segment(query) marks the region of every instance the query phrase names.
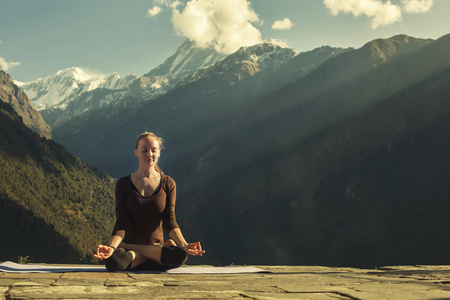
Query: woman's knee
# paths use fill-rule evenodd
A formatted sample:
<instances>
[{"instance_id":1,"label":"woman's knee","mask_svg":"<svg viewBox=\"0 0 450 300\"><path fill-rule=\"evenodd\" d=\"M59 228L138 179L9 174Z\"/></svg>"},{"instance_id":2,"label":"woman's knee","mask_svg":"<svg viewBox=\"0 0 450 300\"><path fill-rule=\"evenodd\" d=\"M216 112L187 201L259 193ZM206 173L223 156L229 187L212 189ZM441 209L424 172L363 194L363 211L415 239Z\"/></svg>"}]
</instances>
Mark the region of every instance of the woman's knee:
<instances>
[{"instance_id":1,"label":"woman's knee","mask_svg":"<svg viewBox=\"0 0 450 300\"><path fill-rule=\"evenodd\" d=\"M122 248L117 248L114 252L109 258L105 260L105 265L106 269L110 272L113 272L129 270L133 261L133 255L128 251Z\"/></svg>"},{"instance_id":2,"label":"woman's knee","mask_svg":"<svg viewBox=\"0 0 450 300\"><path fill-rule=\"evenodd\" d=\"M181 266L187 261L188 257L187 253L181 248L180 247L176 247L170 246L172 247L162 247L161 254L161 262L163 266L173 268L179 267Z\"/></svg>"}]
</instances>

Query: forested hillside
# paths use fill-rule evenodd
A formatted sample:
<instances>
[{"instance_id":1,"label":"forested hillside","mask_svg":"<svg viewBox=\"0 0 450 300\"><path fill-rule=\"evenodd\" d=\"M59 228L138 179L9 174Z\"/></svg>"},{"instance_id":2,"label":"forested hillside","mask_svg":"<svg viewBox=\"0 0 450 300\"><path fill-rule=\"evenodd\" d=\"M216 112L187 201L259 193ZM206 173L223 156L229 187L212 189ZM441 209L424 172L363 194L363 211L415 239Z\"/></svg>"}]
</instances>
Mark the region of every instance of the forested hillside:
<instances>
[{"instance_id":1,"label":"forested hillside","mask_svg":"<svg viewBox=\"0 0 450 300\"><path fill-rule=\"evenodd\" d=\"M18 256L28 257L33 262L57 262L72 263L93 261L92 255L96 245L108 238L114 220L113 179L104 173L89 166L54 142L40 137L23 124L22 120L8 103L0 101L0 257L1 261L11 260L17 261Z\"/></svg>"},{"instance_id":2,"label":"forested hillside","mask_svg":"<svg viewBox=\"0 0 450 300\"><path fill-rule=\"evenodd\" d=\"M448 256L450 245L443 238L450 223L445 213L449 210L450 191L448 186L450 151L448 138L450 109L450 35L394 58L322 91L307 83L313 82L316 73L265 98L257 111L249 111L242 116L244 126L233 128L209 149L195 167L184 171L189 174L183 186L189 191L184 196L187 202L183 208L187 213L191 230L212 244L210 253L216 259L226 258L225 262L249 263L346 265L369 267L393 264L444 264L450 262ZM317 70L325 80L326 68L331 71L334 64L330 61ZM214 237L225 237L233 242L231 246L222 247L222 239ZM207 178L214 171L221 176ZM252 115L258 120L250 123Z\"/></svg>"}]
</instances>

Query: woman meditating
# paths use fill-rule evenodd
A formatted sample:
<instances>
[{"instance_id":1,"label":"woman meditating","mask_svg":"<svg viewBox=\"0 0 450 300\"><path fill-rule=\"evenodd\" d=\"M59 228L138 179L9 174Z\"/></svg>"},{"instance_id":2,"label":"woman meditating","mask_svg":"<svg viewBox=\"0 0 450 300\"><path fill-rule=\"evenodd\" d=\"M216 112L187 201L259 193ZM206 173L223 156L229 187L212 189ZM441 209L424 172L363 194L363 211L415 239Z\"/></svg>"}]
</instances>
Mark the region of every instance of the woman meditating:
<instances>
[{"instance_id":1,"label":"woman meditating","mask_svg":"<svg viewBox=\"0 0 450 300\"><path fill-rule=\"evenodd\" d=\"M176 184L172 178L164 174L157 165L162 146L162 139L149 132L145 132L138 137L135 147L135 155L139 161L139 167L137 171L125 177L119 179L116 184L115 196L116 200L116 223L113 230L111 239L108 245L99 245L94 256L100 260L105 260L106 269L111 272L129 270L165 270L183 265L187 259L187 254L194 255L200 255L204 253L199 242L195 243L187 243L182 234L175 217ZM162 225L171 238L164 243Z\"/></svg>"}]
</instances>

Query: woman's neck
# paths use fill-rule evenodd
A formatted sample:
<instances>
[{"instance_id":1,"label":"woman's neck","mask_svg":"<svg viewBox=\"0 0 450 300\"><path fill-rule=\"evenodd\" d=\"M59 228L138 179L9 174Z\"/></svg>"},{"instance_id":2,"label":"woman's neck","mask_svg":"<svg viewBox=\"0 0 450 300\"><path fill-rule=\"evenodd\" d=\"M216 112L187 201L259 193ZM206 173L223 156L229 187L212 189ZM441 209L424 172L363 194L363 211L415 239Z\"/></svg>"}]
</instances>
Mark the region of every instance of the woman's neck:
<instances>
[{"instance_id":1,"label":"woman's neck","mask_svg":"<svg viewBox=\"0 0 450 300\"><path fill-rule=\"evenodd\" d=\"M139 167L139 168L135 173L136 175L148 178L152 178L157 177L159 176L159 172L154 168L156 167L145 168Z\"/></svg>"}]
</instances>

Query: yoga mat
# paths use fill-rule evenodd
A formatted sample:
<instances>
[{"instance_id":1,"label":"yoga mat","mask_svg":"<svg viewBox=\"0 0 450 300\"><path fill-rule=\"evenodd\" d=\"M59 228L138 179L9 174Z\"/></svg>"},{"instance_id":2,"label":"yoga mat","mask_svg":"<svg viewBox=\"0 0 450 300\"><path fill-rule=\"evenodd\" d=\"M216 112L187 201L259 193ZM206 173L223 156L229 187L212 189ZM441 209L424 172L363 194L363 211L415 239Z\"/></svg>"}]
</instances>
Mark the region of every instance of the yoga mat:
<instances>
[{"instance_id":1,"label":"yoga mat","mask_svg":"<svg viewBox=\"0 0 450 300\"><path fill-rule=\"evenodd\" d=\"M104 266L72 266L66 265L62 266L31 264L19 264L8 261L0 264L0 272L15 273L55 273L78 272L108 272ZM193 267L181 267L164 271L125 271L128 273L143 273L158 274L162 273L177 274L226 274L249 273L269 273L271 272L255 267L241 266L219 267Z\"/></svg>"}]
</instances>

